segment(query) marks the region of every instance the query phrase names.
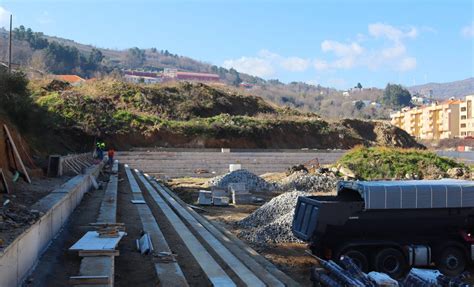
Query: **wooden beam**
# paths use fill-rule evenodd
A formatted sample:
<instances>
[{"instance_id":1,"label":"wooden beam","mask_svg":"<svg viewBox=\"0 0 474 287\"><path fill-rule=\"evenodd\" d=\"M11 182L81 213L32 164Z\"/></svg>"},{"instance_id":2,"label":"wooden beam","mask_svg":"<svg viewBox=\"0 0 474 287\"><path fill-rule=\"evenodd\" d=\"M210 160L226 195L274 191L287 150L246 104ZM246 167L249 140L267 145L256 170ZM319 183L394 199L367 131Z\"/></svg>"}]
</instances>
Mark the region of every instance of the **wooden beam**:
<instances>
[{"instance_id":1,"label":"wooden beam","mask_svg":"<svg viewBox=\"0 0 474 287\"><path fill-rule=\"evenodd\" d=\"M31 180L26 169L20 156L18 152L17 148L15 144L8 128L6 124L3 125L3 126L6 133L11 146L14 152L16 158L17 158L20 165L25 178L28 183L31 183Z\"/></svg>"},{"instance_id":2,"label":"wooden beam","mask_svg":"<svg viewBox=\"0 0 474 287\"><path fill-rule=\"evenodd\" d=\"M83 257L100 256L119 256L120 254L119 250L108 250L101 249L97 250L81 250L78 252L79 256Z\"/></svg>"},{"instance_id":3,"label":"wooden beam","mask_svg":"<svg viewBox=\"0 0 474 287\"><path fill-rule=\"evenodd\" d=\"M105 276L71 276L69 279L69 283L72 285L106 285L110 284L110 280L109 276L103 275Z\"/></svg>"},{"instance_id":4,"label":"wooden beam","mask_svg":"<svg viewBox=\"0 0 474 287\"><path fill-rule=\"evenodd\" d=\"M0 175L2 182L4 188L7 194L9 194L10 193L7 181L2 169L0 167Z\"/></svg>"}]
</instances>

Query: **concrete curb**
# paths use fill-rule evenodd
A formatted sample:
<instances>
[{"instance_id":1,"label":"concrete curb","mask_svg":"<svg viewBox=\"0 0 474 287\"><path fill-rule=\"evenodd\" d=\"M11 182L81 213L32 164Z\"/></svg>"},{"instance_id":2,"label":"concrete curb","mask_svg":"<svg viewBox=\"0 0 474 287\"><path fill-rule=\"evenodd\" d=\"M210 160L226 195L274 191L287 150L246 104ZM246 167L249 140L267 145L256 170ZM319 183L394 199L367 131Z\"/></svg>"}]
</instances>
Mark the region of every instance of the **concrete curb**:
<instances>
[{"instance_id":1,"label":"concrete curb","mask_svg":"<svg viewBox=\"0 0 474 287\"><path fill-rule=\"evenodd\" d=\"M0 286L20 286L37 262L39 258L45 250L82 199L83 195L90 190L92 183L91 177L97 178L103 164L99 164L88 168L84 174L76 176L57 189L53 191L30 208L45 212L42 217L21 234L8 246L4 250L0 252Z\"/></svg>"}]
</instances>

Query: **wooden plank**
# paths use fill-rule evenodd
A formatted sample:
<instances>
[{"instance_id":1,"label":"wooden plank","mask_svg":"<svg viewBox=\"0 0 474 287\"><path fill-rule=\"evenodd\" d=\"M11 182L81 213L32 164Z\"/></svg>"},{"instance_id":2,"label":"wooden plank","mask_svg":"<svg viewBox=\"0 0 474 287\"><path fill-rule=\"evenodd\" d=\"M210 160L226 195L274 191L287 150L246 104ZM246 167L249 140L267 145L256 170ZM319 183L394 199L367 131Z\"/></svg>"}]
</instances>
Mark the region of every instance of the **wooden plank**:
<instances>
[{"instance_id":1,"label":"wooden plank","mask_svg":"<svg viewBox=\"0 0 474 287\"><path fill-rule=\"evenodd\" d=\"M99 250L80 250L78 254L82 257L99 256L119 256L120 254L119 250L114 250L116 249L111 250L107 249L108 250L101 249Z\"/></svg>"},{"instance_id":2,"label":"wooden plank","mask_svg":"<svg viewBox=\"0 0 474 287\"><path fill-rule=\"evenodd\" d=\"M0 167L0 175L2 182L4 188L7 194L9 194L10 193L7 181L2 169Z\"/></svg>"},{"instance_id":3,"label":"wooden plank","mask_svg":"<svg viewBox=\"0 0 474 287\"><path fill-rule=\"evenodd\" d=\"M92 250L115 249L121 239L125 234L125 232L119 232L119 236L114 238L106 237L99 237L99 233L95 231L89 231L78 241L71 247L68 249L72 251L79 250Z\"/></svg>"},{"instance_id":4,"label":"wooden plank","mask_svg":"<svg viewBox=\"0 0 474 287\"><path fill-rule=\"evenodd\" d=\"M31 183L31 180L26 169L20 156L18 152L17 148L15 144L8 128L6 124L3 125L3 126L6 133L11 146L18 161L21 167L23 174L26 179L27 183Z\"/></svg>"},{"instance_id":5,"label":"wooden plank","mask_svg":"<svg viewBox=\"0 0 474 287\"><path fill-rule=\"evenodd\" d=\"M69 283L72 285L106 285L110 284L110 277L108 276L104 276L101 275L97 276L71 276L69 279Z\"/></svg>"}]
</instances>

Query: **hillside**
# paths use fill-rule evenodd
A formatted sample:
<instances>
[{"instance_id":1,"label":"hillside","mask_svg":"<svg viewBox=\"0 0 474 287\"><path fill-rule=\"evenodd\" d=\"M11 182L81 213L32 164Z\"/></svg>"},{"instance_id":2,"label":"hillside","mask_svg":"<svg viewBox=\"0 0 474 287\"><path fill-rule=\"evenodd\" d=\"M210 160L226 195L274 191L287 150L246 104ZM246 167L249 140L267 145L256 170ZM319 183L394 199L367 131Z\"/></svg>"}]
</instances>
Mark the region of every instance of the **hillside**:
<instances>
[{"instance_id":1,"label":"hillside","mask_svg":"<svg viewBox=\"0 0 474 287\"><path fill-rule=\"evenodd\" d=\"M463 96L474 94L474 78L469 78L464 80L456 81L445 83L430 83L409 87L408 89L412 94L417 93L424 94L422 95L428 94L431 89L433 93L433 98L438 99L447 99L451 97L460 98L465 97Z\"/></svg>"},{"instance_id":2,"label":"hillside","mask_svg":"<svg viewBox=\"0 0 474 287\"><path fill-rule=\"evenodd\" d=\"M266 100L281 106L285 106L298 109L306 112L315 112L325 117L332 118L338 118L351 117L367 119L387 119L389 114L388 109L366 106L357 108L354 103L359 100L370 101L379 101L382 90L373 88L351 91L349 96L344 96L342 92L335 89L299 82L294 82L287 84L282 83L277 80L266 80L238 72L233 69L227 69L181 56L173 54L166 50L159 50L155 48L143 49L135 48L124 50L105 49L79 43L71 40L45 35L40 32L34 32L28 29L19 27L14 33L13 52L13 62L20 65L26 71L33 76L37 76L37 71L56 74L78 74L85 78L98 77L106 75L113 75L119 78L121 69L139 69L155 71L159 71L165 68L174 68L187 71L213 73L219 74L221 81L238 92L260 96ZM8 32L0 28L0 61L7 59ZM241 82L246 82L252 84L252 88L248 89L236 88L235 85Z\"/></svg>"},{"instance_id":3,"label":"hillside","mask_svg":"<svg viewBox=\"0 0 474 287\"><path fill-rule=\"evenodd\" d=\"M305 113L289 108L282 108L268 103L259 97L244 95L198 83L174 83L154 85L144 85L132 84L110 79L87 82L78 87L55 85L46 81L29 83L35 103L47 111L54 120L56 130L61 131L73 129L80 131L81 139L100 137L116 144L116 148L124 149L134 146L208 147L257 148L293 148L346 149L357 145L415 147L420 147L407 133L386 123L354 120L329 122L312 113Z\"/></svg>"}]
</instances>

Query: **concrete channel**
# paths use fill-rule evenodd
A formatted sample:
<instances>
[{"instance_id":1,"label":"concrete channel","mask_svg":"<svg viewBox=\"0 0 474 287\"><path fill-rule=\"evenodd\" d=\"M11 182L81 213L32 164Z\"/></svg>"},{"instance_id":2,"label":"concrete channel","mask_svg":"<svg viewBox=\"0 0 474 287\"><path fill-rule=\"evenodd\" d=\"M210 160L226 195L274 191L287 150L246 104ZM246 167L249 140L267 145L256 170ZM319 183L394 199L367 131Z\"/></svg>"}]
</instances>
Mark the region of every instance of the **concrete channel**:
<instances>
[{"instance_id":1,"label":"concrete channel","mask_svg":"<svg viewBox=\"0 0 474 287\"><path fill-rule=\"evenodd\" d=\"M31 207L45 214L19 236L7 247L0 254L0 286L20 286L38 261L39 258L67 220L71 214L81 201L85 193L90 190L102 167L102 163L87 168L86 172L73 178L67 182L60 188L55 190Z\"/></svg>"}]
</instances>

